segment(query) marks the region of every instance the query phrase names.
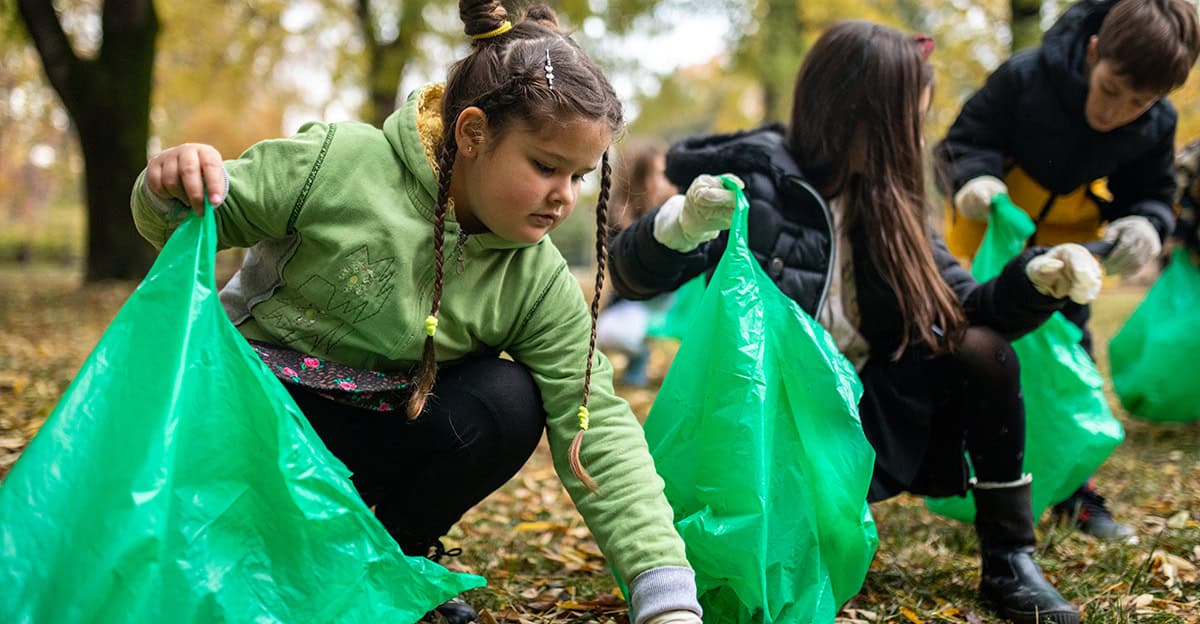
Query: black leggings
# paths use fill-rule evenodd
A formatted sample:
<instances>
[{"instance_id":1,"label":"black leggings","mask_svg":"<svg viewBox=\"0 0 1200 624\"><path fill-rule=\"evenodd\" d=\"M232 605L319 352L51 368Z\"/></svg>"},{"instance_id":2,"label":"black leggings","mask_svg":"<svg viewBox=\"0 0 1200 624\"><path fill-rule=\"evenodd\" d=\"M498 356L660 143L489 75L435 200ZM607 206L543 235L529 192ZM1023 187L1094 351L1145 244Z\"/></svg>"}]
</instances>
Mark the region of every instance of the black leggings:
<instances>
[{"instance_id":1,"label":"black leggings","mask_svg":"<svg viewBox=\"0 0 1200 624\"><path fill-rule=\"evenodd\" d=\"M875 502L905 491L923 495L946 496L962 494L966 487L963 451L969 456L978 481L1007 482L1020 479L1025 445L1025 415L1017 356L1007 340L989 328L975 326L969 328L957 352L933 357L912 348L896 363L877 355L862 371L864 394L860 407L864 430L877 453L875 472L869 498Z\"/></svg>"},{"instance_id":2,"label":"black leggings","mask_svg":"<svg viewBox=\"0 0 1200 624\"><path fill-rule=\"evenodd\" d=\"M353 472L352 483L407 555L422 556L468 510L510 479L523 465L535 450L546 424L540 394L528 370L514 362L489 357L470 360L441 368L423 416L409 422L402 411L380 413L336 403L303 388L287 386L293 397L327 447Z\"/></svg>"},{"instance_id":3,"label":"black leggings","mask_svg":"<svg viewBox=\"0 0 1200 624\"><path fill-rule=\"evenodd\" d=\"M966 447L978 480L982 482L1010 482L1021 478L1025 441L1025 414L1018 359L1008 341L992 330L972 326L958 352L951 356L959 366L964 379L956 409L961 415Z\"/></svg>"}]
</instances>

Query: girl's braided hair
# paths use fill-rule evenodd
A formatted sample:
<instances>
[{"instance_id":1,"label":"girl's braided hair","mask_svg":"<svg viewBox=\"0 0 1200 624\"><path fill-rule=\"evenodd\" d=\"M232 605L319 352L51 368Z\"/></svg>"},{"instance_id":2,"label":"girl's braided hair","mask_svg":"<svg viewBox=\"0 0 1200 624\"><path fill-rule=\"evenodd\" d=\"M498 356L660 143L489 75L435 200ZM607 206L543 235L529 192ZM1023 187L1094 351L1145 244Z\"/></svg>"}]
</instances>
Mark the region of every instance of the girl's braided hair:
<instances>
[{"instance_id":1,"label":"girl's braided hair","mask_svg":"<svg viewBox=\"0 0 1200 624\"><path fill-rule=\"evenodd\" d=\"M413 394L408 405L408 417L413 420L421 414L435 381L437 369L434 336L444 283L444 233L450 193L450 184L457 152L453 129L460 113L471 105L485 112L490 133L497 138L519 121L534 129L558 119L574 117L607 122L614 136L623 128L623 111L618 97L600 67L566 34L560 31L554 10L541 5L531 7L514 23L509 21L508 12L498 0L460 0L459 9L466 33L473 40L470 54L450 67L443 99L443 137L437 156L439 175L434 217L434 256L435 276L428 332ZM580 450L583 432L587 427L587 408L596 338L596 324L606 263L607 213L611 173L607 149L601 161L600 190L596 208L596 243L597 267L591 311L592 323L580 413L580 429L570 447L570 464L573 472L591 490L597 486L581 465ZM547 79L547 58L553 67L552 79Z\"/></svg>"}]
</instances>

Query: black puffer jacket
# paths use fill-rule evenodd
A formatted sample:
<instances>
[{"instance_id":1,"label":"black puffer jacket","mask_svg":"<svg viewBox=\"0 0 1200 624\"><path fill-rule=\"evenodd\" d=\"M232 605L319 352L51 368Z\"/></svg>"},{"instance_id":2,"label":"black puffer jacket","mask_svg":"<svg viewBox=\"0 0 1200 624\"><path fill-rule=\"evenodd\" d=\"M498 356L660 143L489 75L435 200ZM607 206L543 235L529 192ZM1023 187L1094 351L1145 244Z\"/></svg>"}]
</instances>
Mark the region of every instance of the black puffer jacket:
<instances>
[{"instance_id":1,"label":"black puffer jacket","mask_svg":"<svg viewBox=\"0 0 1200 624\"><path fill-rule=\"evenodd\" d=\"M683 190L700 174L736 173L746 184L746 194L750 201L748 243L756 259L784 293L797 302L810 316L817 317L827 292L833 239L829 209L784 147L783 128L770 126L751 131L689 139L672 147L667 158L667 177ZM981 285L955 260L939 237L934 238L935 261L944 279L963 302L970 323L990 327L1012 340L1037 327L1054 311L1062 307L1063 301L1038 294L1024 274L1024 264L1041 249L1030 249L1012 261L998 277ZM727 233L687 254L666 247L653 238L653 223L658 211L651 212L609 241L613 287L621 296L640 300L675 289L703 271L712 274L726 246ZM851 232L850 241L855 253L854 263L861 320L859 330L872 346L872 354L889 355L898 347L902 326L896 295L870 261L861 235Z\"/></svg>"},{"instance_id":2,"label":"black puffer jacket","mask_svg":"<svg viewBox=\"0 0 1200 624\"><path fill-rule=\"evenodd\" d=\"M1013 166L1019 166L1051 194L1063 195L1095 180L1107 177L1113 202L1100 202L1101 220L1108 221L1132 214L1147 217L1163 239L1172 229L1174 218L1170 208L1176 188L1172 174L1177 113L1165 97L1132 123L1104 134L1090 128L1083 113L1088 90L1087 45L1116 0L1082 0L1067 10L1045 35L1041 46L1017 53L995 70L982 88L969 98L951 129L934 151L940 188L950 196L966 182L983 174L1001 178Z\"/></svg>"}]
</instances>

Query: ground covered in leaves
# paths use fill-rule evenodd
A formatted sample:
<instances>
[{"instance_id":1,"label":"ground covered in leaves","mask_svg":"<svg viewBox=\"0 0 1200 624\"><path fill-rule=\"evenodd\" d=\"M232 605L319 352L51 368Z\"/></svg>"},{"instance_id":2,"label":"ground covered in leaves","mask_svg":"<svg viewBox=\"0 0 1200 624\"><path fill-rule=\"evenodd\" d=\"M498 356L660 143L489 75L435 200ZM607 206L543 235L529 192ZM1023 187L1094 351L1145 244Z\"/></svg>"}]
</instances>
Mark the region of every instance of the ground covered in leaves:
<instances>
[{"instance_id":1,"label":"ground covered in leaves","mask_svg":"<svg viewBox=\"0 0 1200 624\"><path fill-rule=\"evenodd\" d=\"M1045 516L1041 523L1038 559L1064 595L1082 608L1084 624L1190 624L1200 622L1200 586L1197 582L1200 549L1200 425L1157 426L1130 419L1109 396L1128 436L1096 477L1118 517L1138 529L1138 544L1108 545L1056 526ZM626 623L626 607L602 556L555 476L544 444L516 478L468 514L446 542L465 551L449 566L487 576L489 587L471 592L465 598L481 609L484 622ZM0 268L0 477L6 473L42 423L134 285L108 284L80 288L77 275L58 268ZM842 624L992 623L997 621L975 598L978 576L975 538L969 527L928 513L919 499L904 496L873 507L882 542L862 592L845 607L837 621ZM1093 319L1103 371L1106 367L1104 344L1140 299L1142 291L1118 289L1102 296ZM642 417L654 400L654 389L618 388ZM660 382L675 347L665 342L655 351L652 374ZM1180 371L1181 381L1200 379L1194 371Z\"/></svg>"}]
</instances>

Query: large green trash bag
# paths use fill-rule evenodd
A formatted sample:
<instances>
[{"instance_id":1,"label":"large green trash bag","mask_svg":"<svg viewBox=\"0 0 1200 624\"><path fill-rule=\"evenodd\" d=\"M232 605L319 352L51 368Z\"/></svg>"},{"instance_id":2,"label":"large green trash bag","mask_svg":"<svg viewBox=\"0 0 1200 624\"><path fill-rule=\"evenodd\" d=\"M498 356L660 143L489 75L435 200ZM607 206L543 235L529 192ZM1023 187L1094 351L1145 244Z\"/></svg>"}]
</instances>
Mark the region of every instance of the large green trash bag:
<instances>
[{"instance_id":1,"label":"large green trash bag","mask_svg":"<svg viewBox=\"0 0 1200 624\"><path fill-rule=\"evenodd\" d=\"M669 306L664 311L652 315L647 330L647 335L654 338L669 338L677 340L682 340L692 327L695 317L703 299L706 288L706 276L702 274L687 282L675 291Z\"/></svg>"},{"instance_id":2,"label":"large green trash bag","mask_svg":"<svg viewBox=\"0 0 1200 624\"><path fill-rule=\"evenodd\" d=\"M1200 387L1186 371L1194 370L1192 359L1200 350L1200 268L1194 265L1186 249L1177 249L1169 265L1135 311L1109 343L1109 348L1113 385L1125 408L1134 416L1155 422L1190 422L1200 420Z\"/></svg>"},{"instance_id":3,"label":"large green trash bag","mask_svg":"<svg viewBox=\"0 0 1200 624\"><path fill-rule=\"evenodd\" d=\"M831 337L775 286L753 258L746 243L747 202L739 189L739 204L727 248L646 421L645 433L696 577L706 623L832 623L840 606L859 591L879 540L866 500L875 453L865 438L856 408L862 387L853 367L838 351Z\"/></svg>"},{"instance_id":4,"label":"large green trash bag","mask_svg":"<svg viewBox=\"0 0 1200 624\"><path fill-rule=\"evenodd\" d=\"M211 207L204 218L190 216L168 242L151 271L117 315L46 422L0 487L0 622L15 624L280 622L285 623L411 623L448 597L484 584L482 577L454 574L428 560L405 557L350 484L348 470L324 446L283 387L264 366L228 320L217 298L214 281L215 227Z\"/></svg>"},{"instance_id":5,"label":"large green trash bag","mask_svg":"<svg viewBox=\"0 0 1200 624\"><path fill-rule=\"evenodd\" d=\"M1064 499L1087 480L1124 438L1123 428L1112 413L1103 393L1103 381L1094 363L1080 344L1082 331L1060 313L1054 313L1041 327L1012 343L1019 360L1026 413L1026 442L1024 472L1032 474L1032 509L1035 519L1049 506ZM995 277L1011 259L1020 254L1035 229L1033 221L1004 194L993 200L989 226L972 265L972 273L980 282ZM965 521L973 521L975 511L973 497L969 492L966 497L926 499L928 507L934 512Z\"/></svg>"}]
</instances>

